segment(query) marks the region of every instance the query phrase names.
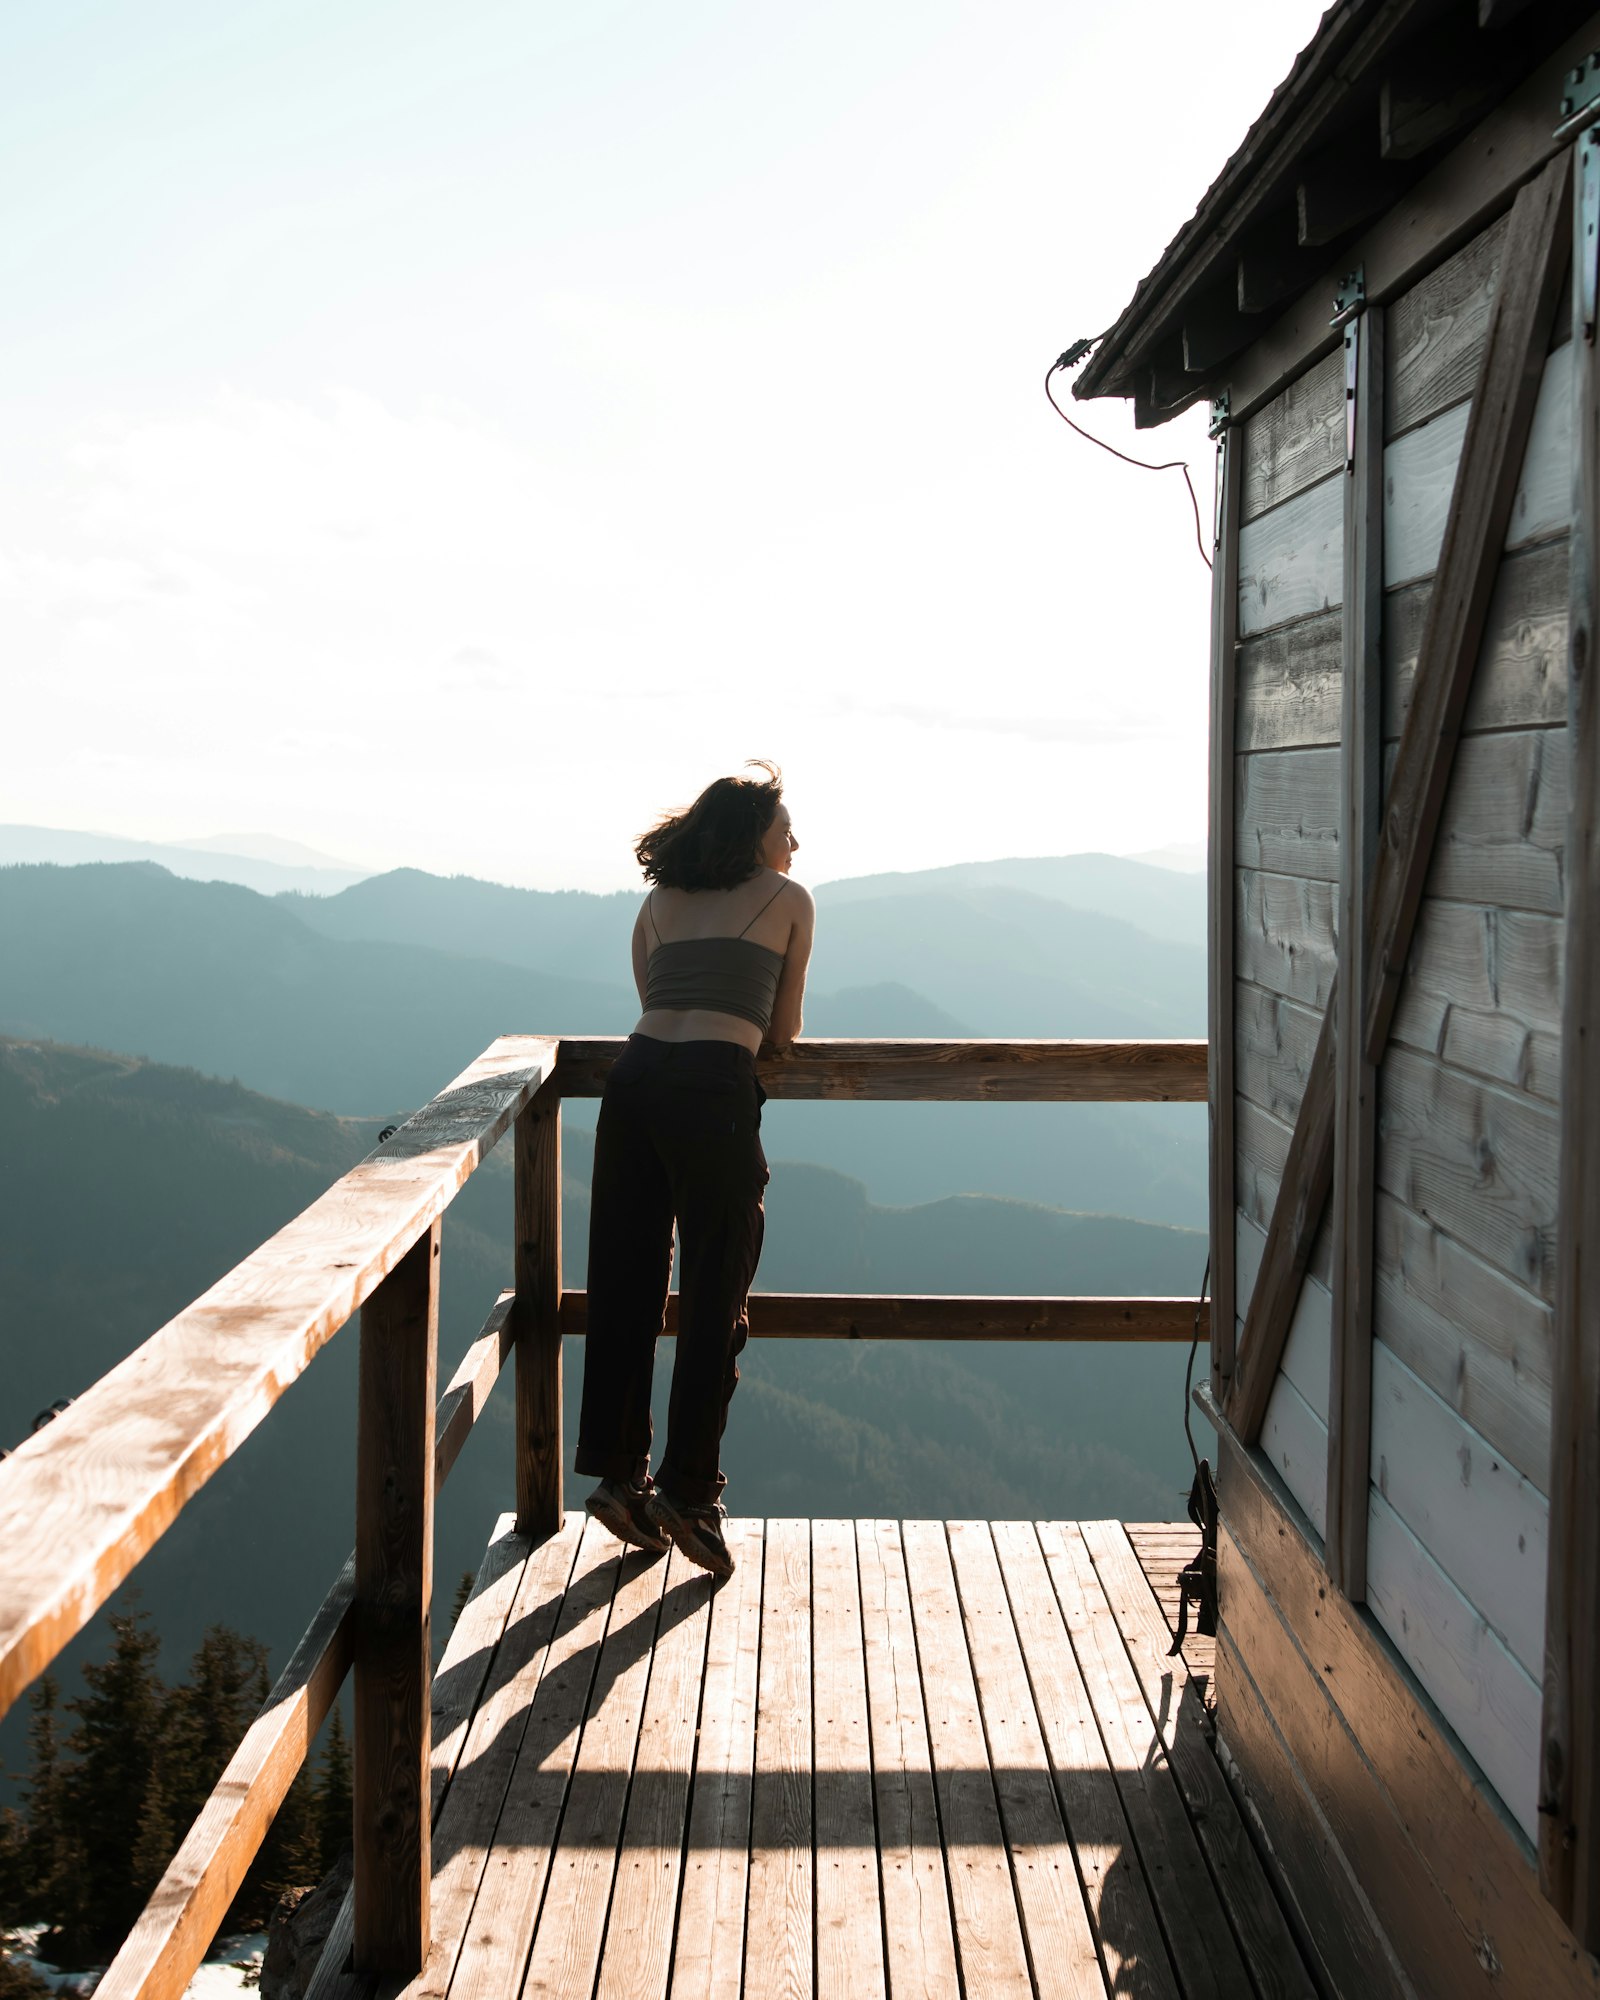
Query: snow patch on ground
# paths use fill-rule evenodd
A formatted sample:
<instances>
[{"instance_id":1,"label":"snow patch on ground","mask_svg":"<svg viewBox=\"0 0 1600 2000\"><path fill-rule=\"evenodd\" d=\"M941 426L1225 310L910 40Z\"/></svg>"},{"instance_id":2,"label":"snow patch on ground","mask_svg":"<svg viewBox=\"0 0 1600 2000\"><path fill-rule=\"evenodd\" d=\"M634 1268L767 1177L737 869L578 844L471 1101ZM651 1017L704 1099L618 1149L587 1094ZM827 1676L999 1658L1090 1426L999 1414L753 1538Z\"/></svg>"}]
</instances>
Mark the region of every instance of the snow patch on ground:
<instances>
[{"instance_id":1,"label":"snow patch on ground","mask_svg":"<svg viewBox=\"0 0 1600 2000\"><path fill-rule=\"evenodd\" d=\"M267 1939L264 1933L217 1940L209 1959L198 1968L185 1991L184 2000L228 2000L257 1988ZM33 1926L0 1933L0 1950L37 1973L63 2000L92 1995L106 1968L64 1972L33 1955L44 1927Z\"/></svg>"}]
</instances>

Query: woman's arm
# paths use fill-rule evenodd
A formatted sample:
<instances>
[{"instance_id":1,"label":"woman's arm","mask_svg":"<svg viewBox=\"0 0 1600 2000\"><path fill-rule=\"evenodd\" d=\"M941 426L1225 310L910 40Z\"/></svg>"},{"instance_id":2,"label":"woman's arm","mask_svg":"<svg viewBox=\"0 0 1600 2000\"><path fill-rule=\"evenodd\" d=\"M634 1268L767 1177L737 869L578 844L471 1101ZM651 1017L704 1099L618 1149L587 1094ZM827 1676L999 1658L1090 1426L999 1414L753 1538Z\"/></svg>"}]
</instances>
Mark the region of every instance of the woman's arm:
<instances>
[{"instance_id":1,"label":"woman's arm","mask_svg":"<svg viewBox=\"0 0 1600 2000\"><path fill-rule=\"evenodd\" d=\"M803 995L808 964L814 940L815 906L813 897L801 884L790 882L788 887L795 905L789 942L775 1000L773 1016L762 1050L763 1054L786 1055L801 1032Z\"/></svg>"},{"instance_id":2,"label":"woman's arm","mask_svg":"<svg viewBox=\"0 0 1600 2000\"><path fill-rule=\"evenodd\" d=\"M647 977L646 968L649 950L645 924L645 908L642 904L632 932L631 947L632 969L641 1009L645 1006Z\"/></svg>"}]
</instances>

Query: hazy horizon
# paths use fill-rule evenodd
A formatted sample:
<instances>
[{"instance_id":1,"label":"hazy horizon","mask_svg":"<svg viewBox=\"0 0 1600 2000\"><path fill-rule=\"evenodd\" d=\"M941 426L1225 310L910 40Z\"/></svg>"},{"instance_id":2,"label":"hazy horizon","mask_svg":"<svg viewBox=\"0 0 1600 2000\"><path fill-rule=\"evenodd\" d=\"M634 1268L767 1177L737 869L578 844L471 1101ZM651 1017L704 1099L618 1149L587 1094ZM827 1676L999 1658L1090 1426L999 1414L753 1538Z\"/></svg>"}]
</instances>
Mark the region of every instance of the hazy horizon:
<instances>
[{"instance_id":1,"label":"hazy horizon","mask_svg":"<svg viewBox=\"0 0 1600 2000\"><path fill-rule=\"evenodd\" d=\"M113 833L102 827L62 827L0 822L0 866L55 860L50 854L18 855L7 853L5 835L43 835L38 846L48 848L50 835L65 841L97 842L163 851L179 856L215 855L219 861L241 859L267 863L271 867L363 879L407 868L434 874L414 861L398 860L389 868L367 867L352 857L328 854L299 842L260 832L216 833L168 841L137 834ZM1204 840L1133 852L1094 848L1059 854L1024 855L1012 853L966 856L926 868L886 867L817 879L797 866L795 876L812 888L874 876L913 875L947 869L1102 857L1136 862L1180 874L1202 874L1206 867L1206 849ZM575 888L577 884L517 879L510 875L477 877L499 886L547 891ZM641 887L636 867L630 880L588 886L587 893L629 893ZM56 865L80 865L85 856L61 859Z\"/></svg>"},{"instance_id":2,"label":"hazy horizon","mask_svg":"<svg viewBox=\"0 0 1600 2000\"><path fill-rule=\"evenodd\" d=\"M1318 22L1318 4L1235 0L1222 68L1150 67L1143 45L1193 46L1193 11L1158 0L1139 39L1114 18L1040 4L751 10L712 0L685 12L604 0L576 15L469 4L432 18L357 0L242 15L188 0L87 1L66 15L14 8L0 22L0 81L13 169L0 189L0 268L9 276L0 523L0 630L11 696L0 773L8 819L165 842L246 825L382 872L400 863L538 886L619 887L637 830L751 755L781 762L810 880L988 857L1143 851L1202 836L1209 588L1181 479L1122 467L1063 428L1040 391L1051 358L1111 322L1242 138ZM1189 459L1205 507L1213 461L1199 412L1142 435L1119 402L1073 414L1140 457Z\"/></svg>"}]
</instances>

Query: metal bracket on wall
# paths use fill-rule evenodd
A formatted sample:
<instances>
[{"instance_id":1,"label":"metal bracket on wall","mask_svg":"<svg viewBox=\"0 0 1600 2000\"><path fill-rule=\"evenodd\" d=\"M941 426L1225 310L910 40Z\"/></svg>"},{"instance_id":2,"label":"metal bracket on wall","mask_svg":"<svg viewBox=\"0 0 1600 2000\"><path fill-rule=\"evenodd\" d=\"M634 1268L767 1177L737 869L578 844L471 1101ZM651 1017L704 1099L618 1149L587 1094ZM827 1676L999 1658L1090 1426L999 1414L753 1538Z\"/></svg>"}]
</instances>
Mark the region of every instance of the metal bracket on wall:
<instances>
[{"instance_id":1,"label":"metal bracket on wall","mask_svg":"<svg viewBox=\"0 0 1600 2000\"><path fill-rule=\"evenodd\" d=\"M1596 339L1597 300L1600 296L1600 125L1591 124L1578 142L1578 186L1576 190L1581 241L1580 266L1575 278L1580 286L1585 341L1592 345Z\"/></svg>"},{"instance_id":2,"label":"metal bracket on wall","mask_svg":"<svg viewBox=\"0 0 1600 2000\"><path fill-rule=\"evenodd\" d=\"M1558 123L1552 136L1557 143L1569 141L1600 115L1600 52L1595 52L1566 74L1559 106Z\"/></svg>"},{"instance_id":3,"label":"metal bracket on wall","mask_svg":"<svg viewBox=\"0 0 1600 2000\"><path fill-rule=\"evenodd\" d=\"M1559 121L1553 136L1558 143L1577 139L1577 204L1581 235L1581 260L1574 277L1581 290L1582 313L1586 340L1592 345L1596 337L1597 299L1600 295L1600 124L1600 52L1595 52L1566 74L1559 106Z\"/></svg>"},{"instance_id":4,"label":"metal bracket on wall","mask_svg":"<svg viewBox=\"0 0 1600 2000\"><path fill-rule=\"evenodd\" d=\"M1335 329L1343 328L1366 307L1364 276L1364 266L1358 266L1343 278L1336 294L1330 326Z\"/></svg>"},{"instance_id":5,"label":"metal bracket on wall","mask_svg":"<svg viewBox=\"0 0 1600 2000\"><path fill-rule=\"evenodd\" d=\"M1343 329L1346 427L1346 473L1354 473L1358 383L1359 319L1366 306L1364 267L1359 266L1346 275L1338 290L1331 326Z\"/></svg>"},{"instance_id":6,"label":"metal bracket on wall","mask_svg":"<svg viewBox=\"0 0 1600 2000\"><path fill-rule=\"evenodd\" d=\"M1220 552L1223 532L1223 458L1226 434L1231 424L1229 392L1225 391L1211 401L1208 435L1217 445L1214 488L1213 529L1213 554Z\"/></svg>"}]
</instances>

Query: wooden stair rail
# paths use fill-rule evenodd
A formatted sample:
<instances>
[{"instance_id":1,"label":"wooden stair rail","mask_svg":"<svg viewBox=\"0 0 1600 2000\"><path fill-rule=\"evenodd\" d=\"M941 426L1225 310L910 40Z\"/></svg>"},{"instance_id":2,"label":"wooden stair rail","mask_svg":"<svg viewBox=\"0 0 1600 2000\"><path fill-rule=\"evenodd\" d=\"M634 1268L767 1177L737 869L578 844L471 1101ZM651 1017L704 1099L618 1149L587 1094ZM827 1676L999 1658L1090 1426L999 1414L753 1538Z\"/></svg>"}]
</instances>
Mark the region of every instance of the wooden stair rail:
<instances>
[{"instance_id":1,"label":"wooden stair rail","mask_svg":"<svg viewBox=\"0 0 1600 2000\"><path fill-rule=\"evenodd\" d=\"M556 1066L557 1041L548 1037L504 1036L375 1152L8 1457L0 1479L0 1715L83 1626L342 1325L360 1308L438 1215Z\"/></svg>"},{"instance_id":2,"label":"wooden stair rail","mask_svg":"<svg viewBox=\"0 0 1600 2000\"><path fill-rule=\"evenodd\" d=\"M1364 956L1372 982L1361 1009L1367 1058L1380 1060L1400 993L1526 446L1568 252L1572 168L1565 152L1517 195L1505 241L1491 322L1479 370L1421 641L1412 691L1384 808L1383 828L1371 886ZM1238 1352L1226 1408L1229 1424L1244 1445L1257 1442L1333 1176L1335 1114L1334 995L1330 993Z\"/></svg>"},{"instance_id":3,"label":"wooden stair rail","mask_svg":"<svg viewBox=\"0 0 1600 2000\"><path fill-rule=\"evenodd\" d=\"M504 1036L377 1150L13 1454L0 1477L0 1713L49 1665L335 1333L358 1310L362 1321L356 1548L98 1989L112 2000L180 1995L208 1947L350 1667L357 1674L355 1963L366 1972L414 1973L428 1944L430 1622L433 1500L511 1352L517 1352L517 1527L535 1540L561 1523L561 1341L584 1330L587 1296L561 1289L560 1095L597 1095L623 1040ZM761 1067L771 1097L957 1101L1204 1101L1205 1042L822 1041ZM758 1332L769 1337L1177 1341L1205 1334L1208 1314L1188 1299L910 1297L762 1294ZM437 1406L433 1403L441 1216L461 1185L515 1123L515 1277Z\"/></svg>"},{"instance_id":4,"label":"wooden stair rail","mask_svg":"<svg viewBox=\"0 0 1600 2000\"><path fill-rule=\"evenodd\" d=\"M357 1560L352 1553L130 1932L95 1990L106 2000L181 2000L299 1771L353 1661ZM444 1484L512 1349L512 1291L502 1292L479 1337L464 1355L435 1411L433 1476L436 1489Z\"/></svg>"}]
</instances>

